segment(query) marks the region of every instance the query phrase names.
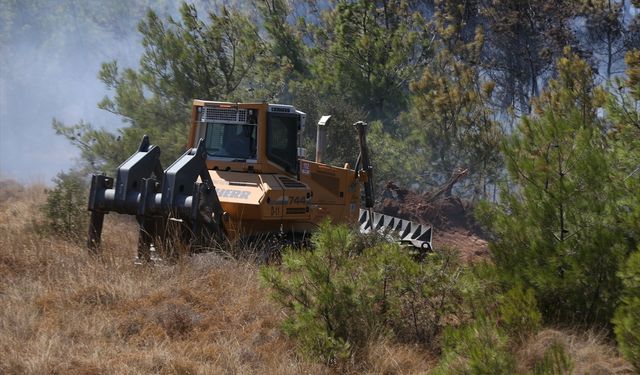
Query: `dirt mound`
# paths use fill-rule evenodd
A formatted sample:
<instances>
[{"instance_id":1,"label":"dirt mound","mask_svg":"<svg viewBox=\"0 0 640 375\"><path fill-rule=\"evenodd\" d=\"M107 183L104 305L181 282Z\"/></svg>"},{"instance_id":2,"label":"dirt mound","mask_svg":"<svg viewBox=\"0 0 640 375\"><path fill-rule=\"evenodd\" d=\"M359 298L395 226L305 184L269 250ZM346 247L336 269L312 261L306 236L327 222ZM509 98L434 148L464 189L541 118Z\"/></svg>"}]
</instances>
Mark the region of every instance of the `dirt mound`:
<instances>
[{"instance_id":1,"label":"dirt mound","mask_svg":"<svg viewBox=\"0 0 640 375\"><path fill-rule=\"evenodd\" d=\"M488 258L488 245L485 235L474 218L471 205L457 197L445 195L437 196L427 193L423 194L399 187L391 182L389 182L383 194L382 213L425 224L430 224L434 230L433 238L434 248L445 246L453 247L460 251L462 260L469 261Z\"/></svg>"}]
</instances>

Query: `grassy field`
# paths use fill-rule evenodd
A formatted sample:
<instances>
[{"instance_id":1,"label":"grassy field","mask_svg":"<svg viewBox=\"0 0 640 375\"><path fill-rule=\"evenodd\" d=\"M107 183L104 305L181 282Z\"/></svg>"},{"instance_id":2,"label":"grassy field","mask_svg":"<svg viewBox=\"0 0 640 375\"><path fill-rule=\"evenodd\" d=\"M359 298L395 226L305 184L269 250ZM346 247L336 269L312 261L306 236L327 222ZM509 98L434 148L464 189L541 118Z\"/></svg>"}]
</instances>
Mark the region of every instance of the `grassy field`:
<instances>
[{"instance_id":1,"label":"grassy field","mask_svg":"<svg viewBox=\"0 0 640 375\"><path fill-rule=\"evenodd\" d=\"M133 223L109 214L105 223L103 256L98 259L89 256L81 244L37 233L32 225L42 217L37 207L44 202L44 188L36 186L24 189L14 186L11 192L3 191L0 213L0 373L96 374L127 373L230 374L271 373L275 374L326 373L333 370L320 364L300 358L295 352L295 344L280 332L279 325L283 313L268 297L268 291L261 287L255 262L232 260L214 253L186 257L174 265L136 266L133 261L138 233ZM347 370L353 372L420 372L429 368L430 357L417 348L381 342L371 347L371 361L365 365L355 364Z\"/></svg>"},{"instance_id":2,"label":"grassy field","mask_svg":"<svg viewBox=\"0 0 640 375\"><path fill-rule=\"evenodd\" d=\"M5 184L0 192L0 374L137 374L141 373L184 374L297 374L351 373L392 374L426 373L438 363L437 345L422 346L398 343L388 340L374 340L361 360L336 366L329 366L296 354L296 344L278 329L284 313L268 296L270 292L260 285L257 263L247 260L236 260L217 254L206 254L183 258L175 265L136 266L133 261L137 237L136 225L112 214L107 216L104 235L104 254L98 259L89 256L82 245L38 232L36 223L42 219L39 208L45 198L43 186L23 187ZM528 339L517 350L519 368L526 372L529 363L542 353L551 342L562 341L573 359L575 374L621 374L632 373L626 363L620 359L614 347L594 333L581 333L547 329Z\"/></svg>"}]
</instances>

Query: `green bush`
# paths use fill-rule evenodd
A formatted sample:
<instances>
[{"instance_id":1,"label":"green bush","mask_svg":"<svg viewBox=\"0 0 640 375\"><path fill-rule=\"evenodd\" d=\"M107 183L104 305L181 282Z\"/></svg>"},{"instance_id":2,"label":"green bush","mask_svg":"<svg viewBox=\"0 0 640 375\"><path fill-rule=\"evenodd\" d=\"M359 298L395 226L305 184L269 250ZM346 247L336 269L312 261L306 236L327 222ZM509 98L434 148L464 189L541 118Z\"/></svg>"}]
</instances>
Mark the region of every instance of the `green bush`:
<instances>
[{"instance_id":1,"label":"green bush","mask_svg":"<svg viewBox=\"0 0 640 375\"><path fill-rule=\"evenodd\" d=\"M516 374L516 350L530 337L540 330L542 317L537 305L533 290L517 285L500 295L500 286L495 279L500 271L489 265L480 265L472 268L476 282L485 287L467 296L465 304L473 304L474 317L462 325L446 327L444 335L441 360L433 374ZM555 343L539 358L535 358L529 369L530 373L537 375L565 374L570 372L573 364L561 343Z\"/></svg>"},{"instance_id":2,"label":"green bush","mask_svg":"<svg viewBox=\"0 0 640 375\"><path fill-rule=\"evenodd\" d=\"M615 313L613 321L615 328L614 327L620 350L636 369L640 372L640 248L628 258L624 267L619 274L624 286L620 304Z\"/></svg>"},{"instance_id":3,"label":"green bush","mask_svg":"<svg viewBox=\"0 0 640 375\"><path fill-rule=\"evenodd\" d=\"M368 332L372 329L369 317L372 306L364 306L370 299L360 299L356 292L355 287L348 279L352 271L347 269L350 265L349 259L355 255L351 247L352 235L346 227L327 228L326 226L312 238L316 248L311 252L288 250L283 254L283 266L286 271L281 273L275 266L262 269L262 277L273 290L275 299L291 312L284 325L285 332L299 340L302 351L306 354L319 356L327 361L348 356L351 343L365 340Z\"/></svg>"},{"instance_id":4,"label":"green bush","mask_svg":"<svg viewBox=\"0 0 640 375\"><path fill-rule=\"evenodd\" d=\"M570 374L573 367L573 364L570 357L565 348L560 342L554 342L544 354L541 360L534 364L533 373L535 375L559 375Z\"/></svg>"},{"instance_id":5,"label":"green bush","mask_svg":"<svg viewBox=\"0 0 640 375\"><path fill-rule=\"evenodd\" d=\"M500 297L498 311L500 317L501 325L504 327L511 337L521 340L532 334L537 332L541 326L541 314L537 307L536 300L532 289L525 290L521 285L517 285Z\"/></svg>"},{"instance_id":6,"label":"green bush","mask_svg":"<svg viewBox=\"0 0 640 375\"><path fill-rule=\"evenodd\" d=\"M512 374L516 373L515 359L509 348L509 342L507 334L492 320L484 317L480 317L469 325L448 328L445 332L444 339L442 360L432 374L439 375L460 374L487 375Z\"/></svg>"},{"instance_id":7,"label":"green bush","mask_svg":"<svg viewBox=\"0 0 640 375\"><path fill-rule=\"evenodd\" d=\"M509 375L516 373L516 356L514 350L517 346L512 344L513 336L509 335L508 328L499 323L500 319L494 318L490 312L486 315L481 314L474 321L460 327L448 327L445 331L443 343L443 353L440 362L432 374L437 375L447 375L451 374L478 375L502 374ZM555 341L544 353L540 358L536 358L527 372L536 375L558 375L570 373L573 364L563 345ZM510 291L507 296L521 300L530 300L531 292L524 292L520 289ZM532 306L528 304L525 308L529 310ZM527 313L523 315L535 316L535 314ZM532 328L529 324L524 327ZM505 317L499 317L504 321ZM514 303L509 306L514 307Z\"/></svg>"},{"instance_id":8,"label":"green bush","mask_svg":"<svg viewBox=\"0 0 640 375\"><path fill-rule=\"evenodd\" d=\"M382 335L391 334L402 340L429 341L441 332L448 318L452 321L460 321L470 314L462 306L464 294L478 289L466 279L470 276L459 264L455 255L447 252L429 255L423 262L416 262L407 249L393 243L381 242L377 243L360 239L345 226L335 227L325 223L313 237L314 251L297 251L289 250L284 253L282 267L264 267L261 272L264 281L273 291L273 297L289 312L284 324L284 331L298 340L302 352L312 357L319 357L328 362L354 355L370 341Z\"/></svg>"},{"instance_id":9,"label":"green bush","mask_svg":"<svg viewBox=\"0 0 640 375\"><path fill-rule=\"evenodd\" d=\"M430 342L434 340L448 324L463 322L473 317L475 309L484 306L477 303L481 298L480 296L490 293L484 281L476 278L469 270L461 264L457 253L447 248L442 248L436 253L431 253L421 262L417 262L406 254L406 249L396 247L405 261L395 270L398 284L389 292L395 297L392 301L400 313L389 322L398 337L407 340Z\"/></svg>"},{"instance_id":10,"label":"green bush","mask_svg":"<svg viewBox=\"0 0 640 375\"><path fill-rule=\"evenodd\" d=\"M54 179L55 187L49 192L46 203L43 208L47 221L47 228L53 233L70 239L77 240L85 238L88 225L88 213L87 209L88 189L88 185L83 177L80 173L72 172L67 173L61 173Z\"/></svg>"}]
</instances>

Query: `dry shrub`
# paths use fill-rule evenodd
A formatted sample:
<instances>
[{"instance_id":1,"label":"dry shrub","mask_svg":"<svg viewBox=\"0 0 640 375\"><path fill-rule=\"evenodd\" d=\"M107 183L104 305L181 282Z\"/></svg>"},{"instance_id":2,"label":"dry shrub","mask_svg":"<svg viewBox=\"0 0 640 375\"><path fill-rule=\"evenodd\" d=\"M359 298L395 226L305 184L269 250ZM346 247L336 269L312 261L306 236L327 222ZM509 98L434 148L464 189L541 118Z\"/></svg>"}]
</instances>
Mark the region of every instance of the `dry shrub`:
<instances>
[{"instance_id":1,"label":"dry shrub","mask_svg":"<svg viewBox=\"0 0 640 375\"><path fill-rule=\"evenodd\" d=\"M5 202L18 199L24 197L25 188L22 184L12 179L0 179L0 204L5 204Z\"/></svg>"},{"instance_id":2,"label":"dry shrub","mask_svg":"<svg viewBox=\"0 0 640 375\"><path fill-rule=\"evenodd\" d=\"M108 285L92 285L83 287L72 293L71 300L78 303L93 306L108 306L115 305L119 299L117 292L113 288Z\"/></svg>"},{"instance_id":3,"label":"dry shrub","mask_svg":"<svg viewBox=\"0 0 640 375\"><path fill-rule=\"evenodd\" d=\"M569 345L568 337L562 332L555 330L544 330L531 337L523 344L521 350L517 353L518 363L518 368L520 373L524 373L535 368L536 365L542 363L549 350L555 345L557 345L566 351Z\"/></svg>"},{"instance_id":4,"label":"dry shrub","mask_svg":"<svg viewBox=\"0 0 640 375\"><path fill-rule=\"evenodd\" d=\"M154 311L154 319L158 325L164 329L167 335L171 338L182 338L189 334L198 324L201 319L201 315L195 312L190 306L181 304L171 304L164 304L160 309Z\"/></svg>"},{"instance_id":5,"label":"dry shrub","mask_svg":"<svg viewBox=\"0 0 640 375\"><path fill-rule=\"evenodd\" d=\"M544 358L545 354L555 345L560 345L567 354L573 364L571 374L577 375L598 374L604 375L625 374L634 374L631 366L619 356L614 346L608 343L604 335L592 332L580 333L573 333L551 329L546 329L533 336L523 344L517 355L519 372L524 373L532 368Z\"/></svg>"},{"instance_id":6,"label":"dry shrub","mask_svg":"<svg viewBox=\"0 0 640 375\"><path fill-rule=\"evenodd\" d=\"M44 185L34 185L25 187L12 180L0 180L0 228L20 232L25 230L30 231L35 220L42 219L40 212L40 208L46 200L46 189Z\"/></svg>"},{"instance_id":7,"label":"dry shrub","mask_svg":"<svg viewBox=\"0 0 640 375\"><path fill-rule=\"evenodd\" d=\"M12 187L17 193L0 203L0 362L1 374L30 374L193 373L279 373L286 374L309 373L325 373L329 370L321 365L303 361L294 354L294 344L278 332L280 312L268 299L258 283L256 266L250 263L227 260L213 254L185 257L173 265L136 266L133 261L136 252L137 230L134 221L114 214L106 215L103 237L103 254L97 257L90 256L83 246L63 239L35 232L32 223L42 219L39 209L45 199L43 187ZM0 197L9 196L0 186Z\"/></svg>"},{"instance_id":8,"label":"dry shrub","mask_svg":"<svg viewBox=\"0 0 640 375\"><path fill-rule=\"evenodd\" d=\"M384 338L371 343L365 350L363 372L370 374L423 374L426 370L435 366L437 359L434 353L427 351L424 346L412 344L400 344Z\"/></svg>"},{"instance_id":9,"label":"dry shrub","mask_svg":"<svg viewBox=\"0 0 640 375\"><path fill-rule=\"evenodd\" d=\"M574 374L632 374L633 370L625 360L621 358L613 346L608 341L603 334L588 332L583 334L572 334L569 344L569 352L574 360L575 365Z\"/></svg>"}]
</instances>

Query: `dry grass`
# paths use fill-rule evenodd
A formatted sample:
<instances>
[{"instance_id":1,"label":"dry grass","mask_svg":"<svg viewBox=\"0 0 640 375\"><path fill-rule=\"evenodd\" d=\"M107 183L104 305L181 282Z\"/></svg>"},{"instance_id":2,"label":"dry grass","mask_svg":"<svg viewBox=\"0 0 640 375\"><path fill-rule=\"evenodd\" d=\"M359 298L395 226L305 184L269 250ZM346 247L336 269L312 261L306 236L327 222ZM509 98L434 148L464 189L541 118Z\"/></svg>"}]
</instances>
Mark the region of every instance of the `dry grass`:
<instances>
[{"instance_id":1,"label":"dry grass","mask_svg":"<svg viewBox=\"0 0 640 375\"><path fill-rule=\"evenodd\" d=\"M0 374L138 374L142 373L177 374L314 374L337 373L396 374L424 374L436 365L438 358L424 346L403 344L383 339L369 344L359 363L348 363L339 368L326 366L296 355L296 344L278 330L283 313L268 297L268 291L260 287L256 263L232 260L213 254L184 257L175 265L136 266L133 261L137 239L136 226L129 220L112 214L107 216L103 238L104 254L97 259L90 256L82 246L54 237L37 234L32 224L42 217L38 208L45 200L44 186L23 187L17 184L0 181L0 320ZM546 329L524 343L517 353L519 368L524 372L555 341L562 342L572 359L575 374L628 374L630 368L603 338L593 334L574 334Z\"/></svg>"},{"instance_id":2,"label":"dry grass","mask_svg":"<svg viewBox=\"0 0 640 375\"><path fill-rule=\"evenodd\" d=\"M533 368L533 364L543 358L545 353L554 343L562 346L571 359L573 364L572 375L608 375L633 374L633 368L619 356L614 346L606 344L607 340L603 335L593 332L578 332L574 333L550 329L545 329L527 340L516 354L519 360L519 370L523 373Z\"/></svg>"},{"instance_id":3,"label":"dry grass","mask_svg":"<svg viewBox=\"0 0 640 375\"><path fill-rule=\"evenodd\" d=\"M112 214L107 215L103 237L104 255L98 259L92 257L78 244L34 232L32 225L40 216L38 206L44 203L44 186L24 187L13 184L0 184L0 329L0 373L13 374L137 374L144 373L177 374L272 374L319 374L343 371L354 373L424 373L429 364L425 353L416 348L384 342L371 346L368 363L351 365L338 370L297 356L294 343L278 329L283 313L267 296L268 292L260 286L256 265L252 262L230 260L211 253L185 258L173 265L136 266L133 261L137 237L136 225Z\"/></svg>"}]
</instances>

